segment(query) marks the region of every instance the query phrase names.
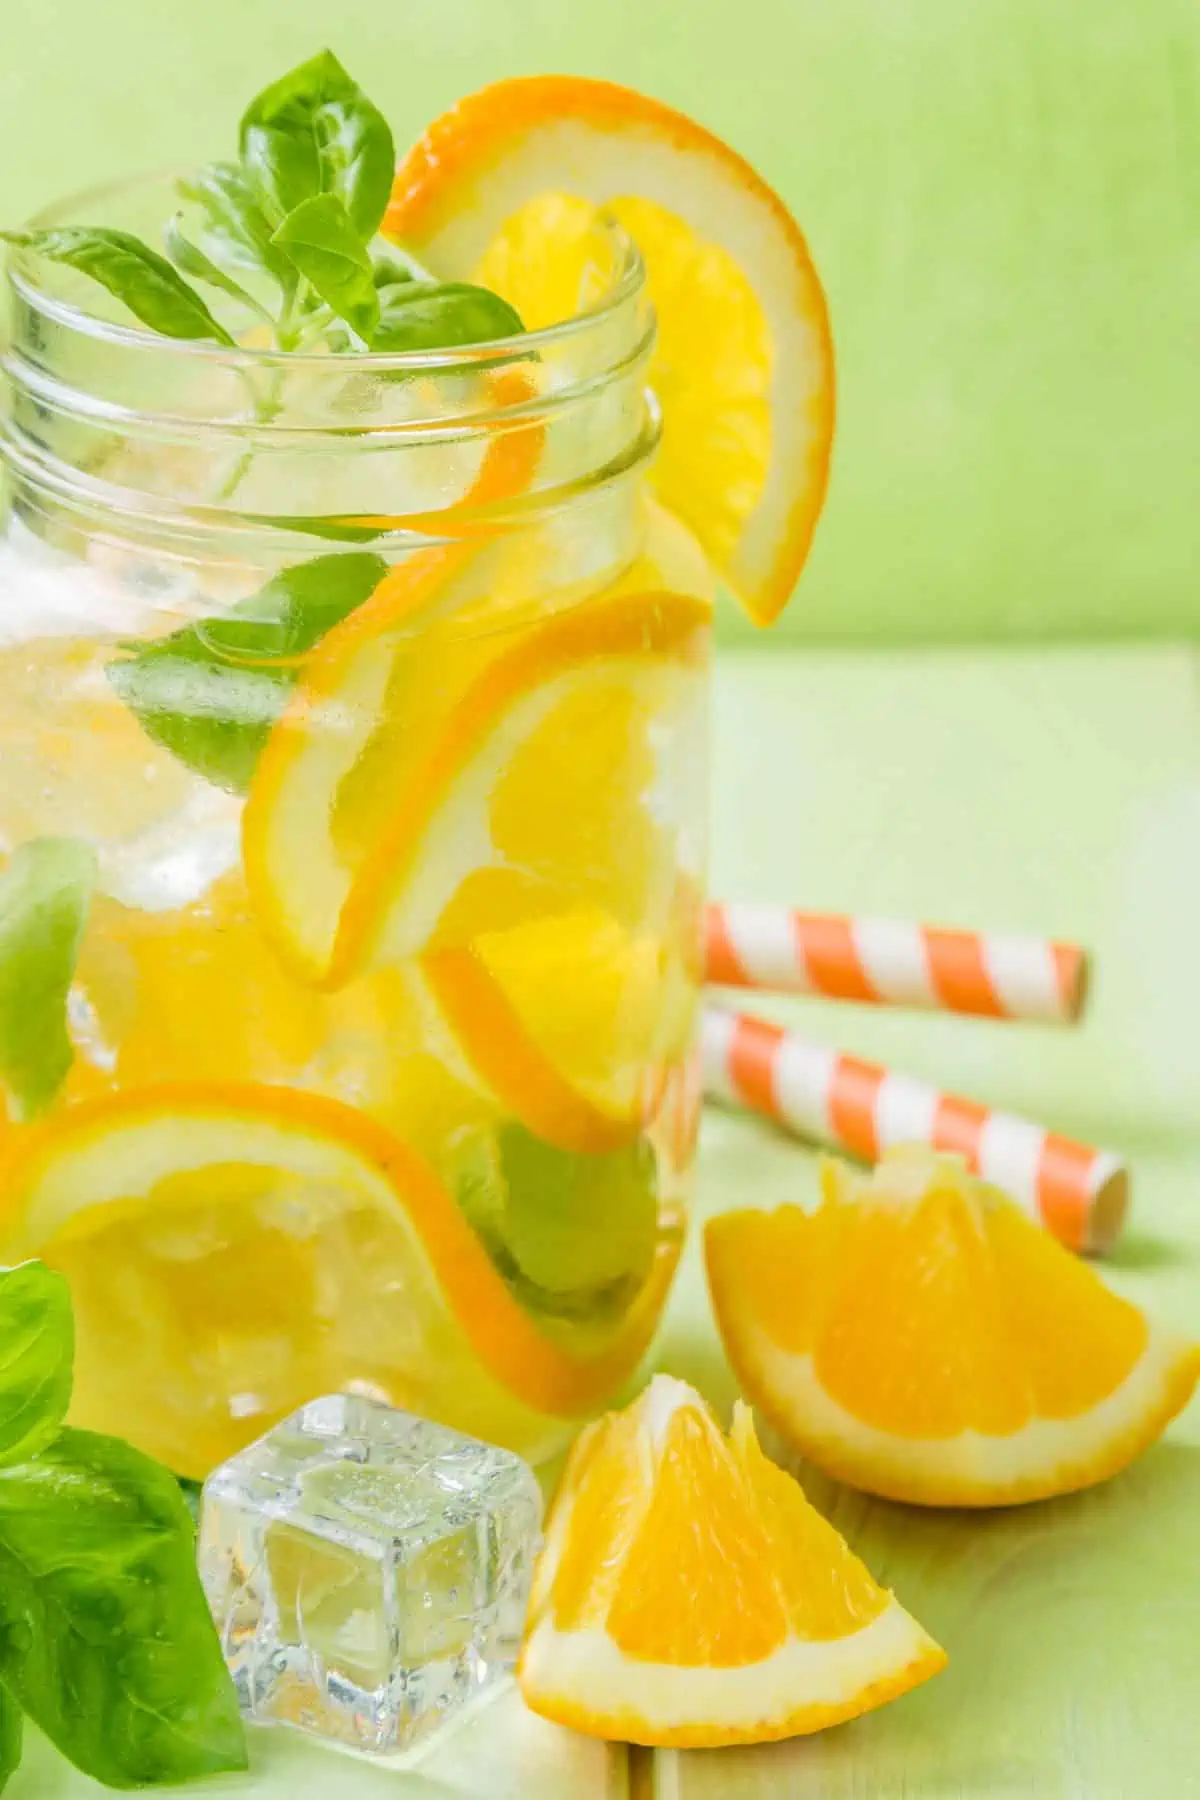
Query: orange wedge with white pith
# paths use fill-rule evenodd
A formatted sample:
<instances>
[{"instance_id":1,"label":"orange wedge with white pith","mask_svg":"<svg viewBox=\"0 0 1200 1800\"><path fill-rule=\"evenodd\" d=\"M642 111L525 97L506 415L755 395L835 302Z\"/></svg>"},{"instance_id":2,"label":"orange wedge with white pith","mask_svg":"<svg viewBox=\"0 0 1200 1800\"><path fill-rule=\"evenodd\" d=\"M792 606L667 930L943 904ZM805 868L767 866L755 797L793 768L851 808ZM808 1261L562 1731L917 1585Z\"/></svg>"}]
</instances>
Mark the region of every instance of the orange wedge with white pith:
<instances>
[{"instance_id":1,"label":"orange wedge with white pith","mask_svg":"<svg viewBox=\"0 0 1200 1800\"><path fill-rule=\"evenodd\" d=\"M739 1404L727 1438L695 1390L667 1376L657 1376L637 1403L590 1426L576 1442L553 1504L534 1581L518 1675L524 1699L535 1712L589 1734L648 1745L709 1746L760 1742L821 1730L892 1700L939 1671L945 1654L855 1557L833 1527L810 1506L797 1482L762 1454L748 1409Z\"/></svg>"},{"instance_id":2,"label":"orange wedge with white pith","mask_svg":"<svg viewBox=\"0 0 1200 1800\"><path fill-rule=\"evenodd\" d=\"M466 98L433 123L400 164L384 229L447 274L481 280L515 304L529 327L548 326L600 304L609 280L601 224L611 218L632 237L644 259L659 335L648 378L662 408L663 440L652 478L660 499L696 532L757 624L768 624L785 605L805 560L826 488L834 415L833 357L825 299L802 233L780 198L735 151L693 120L645 96L608 82L566 76L507 79Z\"/></svg>"},{"instance_id":3,"label":"orange wedge with white pith","mask_svg":"<svg viewBox=\"0 0 1200 1800\"><path fill-rule=\"evenodd\" d=\"M534 1451L555 1439L552 1418L585 1414L623 1380L647 1346L677 1257L680 1233L665 1219L650 1273L620 1324L576 1354L561 1336L550 1337L514 1296L443 1183L424 1160L387 1130L340 1102L292 1089L214 1082L166 1084L79 1104L12 1140L6 1165L0 1253L10 1262L37 1254L71 1280L79 1346L72 1416L78 1424L125 1435L181 1473L199 1476L312 1395L361 1384L398 1404Z\"/></svg>"},{"instance_id":4,"label":"orange wedge with white pith","mask_svg":"<svg viewBox=\"0 0 1200 1800\"><path fill-rule=\"evenodd\" d=\"M612 898L628 886L638 905L667 849L625 782L639 733L695 698L694 671L704 666L711 609L708 602L672 592L613 593L547 616L498 645L493 636L424 635L417 656L404 630L409 598L402 591L395 623L383 590L323 640L263 751L246 805L243 834L246 881L259 921L292 968L314 986L338 987L369 963L421 952L461 884L494 855L562 892L589 897L581 847L595 868L594 899ZM585 814L563 811L559 803L580 787L589 769L596 775ZM546 766L542 752L574 729L579 735L561 769ZM604 853L599 833L615 819L623 835L620 861ZM604 763L615 745L625 758L614 771Z\"/></svg>"},{"instance_id":5,"label":"orange wedge with white pith","mask_svg":"<svg viewBox=\"0 0 1200 1800\"><path fill-rule=\"evenodd\" d=\"M891 1152L869 1178L827 1161L818 1210L738 1211L711 1220L705 1233L708 1279L719 1329L744 1393L805 1456L833 1477L871 1493L910 1503L947 1506L999 1506L1055 1496L1095 1484L1117 1473L1154 1442L1191 1396L1200 1372L1200 1346L1146 1318L1000 1193L970 1176L960 1160L913 1147Z\"/></svg>"}]
</instances>

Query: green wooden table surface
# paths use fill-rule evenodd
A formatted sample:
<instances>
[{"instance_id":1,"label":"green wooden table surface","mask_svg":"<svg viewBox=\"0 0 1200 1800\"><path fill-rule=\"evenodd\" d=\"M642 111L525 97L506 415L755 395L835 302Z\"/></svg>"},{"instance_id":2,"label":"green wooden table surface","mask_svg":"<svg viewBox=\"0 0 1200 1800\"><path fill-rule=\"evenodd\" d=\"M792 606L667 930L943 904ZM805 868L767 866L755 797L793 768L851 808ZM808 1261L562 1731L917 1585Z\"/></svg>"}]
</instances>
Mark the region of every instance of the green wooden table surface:
<instances>
[{"instance_id":1,"label":"green wooden table surface","mask_svg":"<svg viewBox=\"0 0 1200 1800\"><path fill-rule=\"evenodd\" d=\"M1077 936L1098 956L1094 1011L1078 1033L797 1002L776 1008L833 1041L1110 1144L1130 1155L1135 1179L1131 1227L1108 1268L1114 1285L1177 1324L1200 1330L1200 979L1196 913L1200 844L1200 654L1162 644L1154 648L725 655L717 685L715 892ZM387 1775L316 1750L283 1733L253 1734L253 1776L202 1790L242 1800L767 1800L1183 1800L1200 1795L1200 1555L1200 1403L1131 1472L1086 1496L986 1516L925 1512L868 1500L808 1476L809 1493L950 1652L948 1672L896 1705L819 1737L761 1749L647 1755L592 1743L531 1718L512 1695L483 1712L413 1773ZM803 1149L744 1119L716 1114L706 1122L699 1213L811 1192L813 1160ZM656 1360L696 1381L725 1409L735 1391L710 1322L694 1238ZM94 1800L101 1791L35 1744L5 1800Z\"/></svg>"}]
</instances>

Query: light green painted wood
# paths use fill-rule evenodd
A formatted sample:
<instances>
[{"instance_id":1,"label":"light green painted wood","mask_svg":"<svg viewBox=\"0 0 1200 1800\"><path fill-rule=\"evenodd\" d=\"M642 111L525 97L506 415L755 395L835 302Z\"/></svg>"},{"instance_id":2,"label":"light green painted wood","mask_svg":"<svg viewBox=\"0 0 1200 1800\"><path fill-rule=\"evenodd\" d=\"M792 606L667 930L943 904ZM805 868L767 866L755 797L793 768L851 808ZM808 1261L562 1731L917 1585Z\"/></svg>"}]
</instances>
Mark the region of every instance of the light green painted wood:
<instances>
[{"instance_id":1,"label":"light green painted wood","mask_svg":"<svg viewBox=\"0 0 1200 1800\"><path fill-rule=\"evenodd\" d=\"M1102 1134L1133 1159L1132 1227L1107 1273L1119 1288L1179 1326L1200 1331L1200 964L1193 937L1200 850L1200 686L1193 654L1165 647L1146 650L726 658L717 683L715 891L1078 934L1097 949L1100 977L1094 1016L1074 1034L798 1003L807 1030L1079 1131ZM1200 1404L1131 1473L1089 1496L987 1517L927 1513L867 1501L812 1479L809 1491L950 1651L950 1669L924 1690L851 1727L778 1748L659 1757L654 1776L660 1800L1188 1800L1200 1794L1200 1718L1196 1710ZM466 1727L419 1775L386 1777L272 1734L255 1738L256 1779L206 1790L250 1800L630 1800L624 1756L528 1718L514 1699ZM699 1214L811 1192L814 1159L796 1144L745 1120L718 1113L706 1122ZM710 1319L694 1236L671 1305L658 1361L696 1381L726 1410L735 1391ZM99 1792L40 1749L12 1783L5 1800L95 1800Z\"/></svg>"},{"instance_id":2,"label":"light green painted wood","mask_svg":"<svg viewBox=\"0 0 1200 1800\"><path fill-rule=\"evenodd\" d=\"M1196 631L1200 512L1195 503L1194 427L1200 408L1200 10L1182 0L738 0L689 0L684 31L678 0L339 0L207 0L201 5L128 0L7 0L0 70L0 217L15 223L33 207L90 181L224 153L239 108L259 84L330 39L408 133L466 90L496 76L558 67L639 85L699 114L762 166L803 220L830 291L841 365L841 425L832 496L804 592L782 633L859 640Z\"/></svg>"}]
</instances>

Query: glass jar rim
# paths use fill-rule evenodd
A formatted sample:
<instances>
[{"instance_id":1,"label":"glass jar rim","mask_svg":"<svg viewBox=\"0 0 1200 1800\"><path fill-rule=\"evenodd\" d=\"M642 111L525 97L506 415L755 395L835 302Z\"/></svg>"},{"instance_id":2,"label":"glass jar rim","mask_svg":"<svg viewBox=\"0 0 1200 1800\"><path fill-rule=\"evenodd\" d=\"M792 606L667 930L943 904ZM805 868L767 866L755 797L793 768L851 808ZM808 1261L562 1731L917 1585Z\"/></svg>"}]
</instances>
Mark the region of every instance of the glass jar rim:
<instances>
[{"instance_id":1,"label":"glass jar rim","mask_svg":"<svg viewBox=\"0 0 1200 1800\"><path fill-rule=\"evenodd\" d=\"M38 253L20 245L10 249L7 259L7 277L28 307L87 337L114 344L248 369L288 368L345 373L348 365L365 373L437 373L448 369L487 368L554 348L576 334L601 326L645 287L645 268L639 247L614 217L601 216L619 259L617 276L592 305L554 324L504 338L444 348L402 352L293 351L166 336L140 324L107 319L51 292L30 274ZM78 189L42 208L25 223L24 230L58 229L70 223L69 215L159 184L178 182L194 171L164 170Z\"/></svg>"}]
</instances>

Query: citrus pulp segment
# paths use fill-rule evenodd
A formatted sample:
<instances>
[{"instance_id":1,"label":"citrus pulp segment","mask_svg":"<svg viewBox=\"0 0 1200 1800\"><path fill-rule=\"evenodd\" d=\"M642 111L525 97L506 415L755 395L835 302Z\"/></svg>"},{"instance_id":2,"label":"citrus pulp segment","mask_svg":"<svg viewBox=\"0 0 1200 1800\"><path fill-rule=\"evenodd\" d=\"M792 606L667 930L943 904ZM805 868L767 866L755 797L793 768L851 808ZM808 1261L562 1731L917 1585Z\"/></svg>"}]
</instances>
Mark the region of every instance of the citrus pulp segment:
<instances>
[{"instance_id":1,"label":"citrus pulp segment","mask_svg":"<svg viewBox=\"0 0 1200 1800\"><path fill-rule=\"evenodd\" d=\"M652 1745L714 1745L757 1742L819 1730L892 1699L939 1670L944 1654L854 1556L834 1529L808 1504L796 1480L769 1462L758 1447L748 1410L739 1405L727 1439L698 1395L684 1383L660 1375L632 1407L587 1427L572 1451L547 1523L545 1546L535 1576L518 1678L526 1701L536 1712L590 1734Z\"/></svg>"},{"instance_id":2,"label":"citrus pulp segment","mask_svg":"<svg viewBox=\"0 0 1200 1800\"><path fill-rule=\"evenodd\" d=\"M906 1148L889 1154L869 1180L827 1162L821 1206L812 1214L790 1205L769 1213L737 1210L710 1221L706 1231L707 1269L717 1322L742 1390L811 1461L839 1480L890 1498L929 1505L992 1506L1048 1497L1093 1484L1119 1471L1152 1442L1187 1401L1200 1374L1200 1348L1149 1321L997 1191L970 1177L959 1160Z\"/></svg>"}]
</instances>

